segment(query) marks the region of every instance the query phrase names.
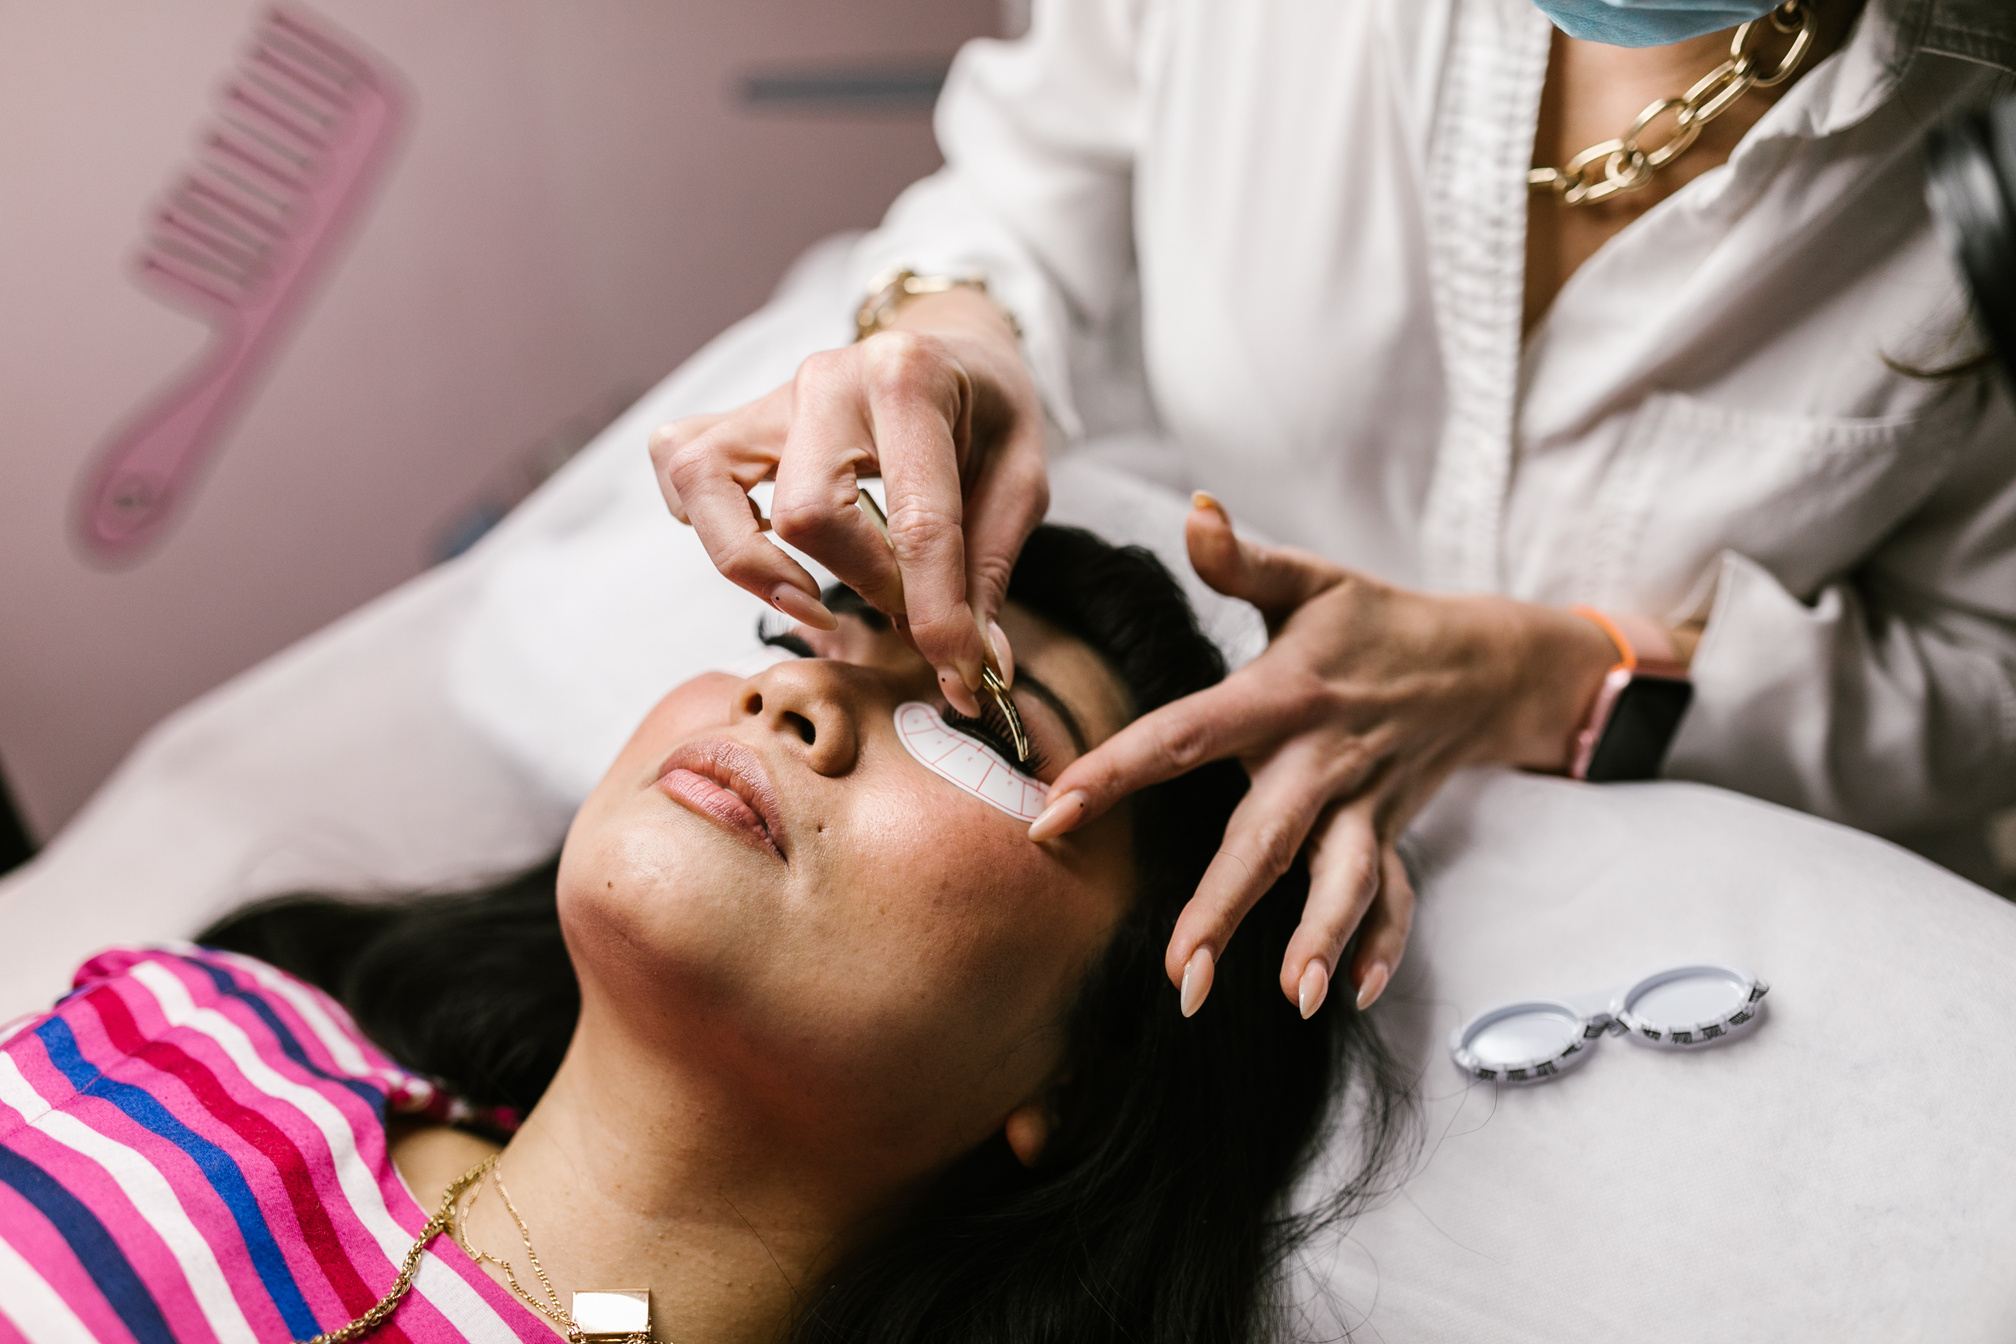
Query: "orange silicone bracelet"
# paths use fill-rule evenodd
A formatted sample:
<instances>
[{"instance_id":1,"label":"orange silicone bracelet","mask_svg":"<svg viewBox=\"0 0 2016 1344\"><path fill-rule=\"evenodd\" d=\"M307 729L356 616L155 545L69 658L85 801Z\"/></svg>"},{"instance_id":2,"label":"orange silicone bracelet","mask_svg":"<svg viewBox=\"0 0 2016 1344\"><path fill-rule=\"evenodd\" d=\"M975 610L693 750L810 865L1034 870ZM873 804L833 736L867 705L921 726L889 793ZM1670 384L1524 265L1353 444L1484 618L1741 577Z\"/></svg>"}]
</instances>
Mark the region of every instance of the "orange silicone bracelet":
<instances>
[{"instance_id":1,"label":"orange silicone bracelet","mask_svg":"<svg viewBox=\"0 0 2016 1344\"><path fill-rule=\"evenodd\" d=\"M1638 665L1638 656L1635 648L1630 640L1610 617L1595 608L1584 605L1571 606L1570 611L1591 621L1603 630L1618 651L1620 660L1617 666L1634 671Z\"/></svg>"}]
</instances>

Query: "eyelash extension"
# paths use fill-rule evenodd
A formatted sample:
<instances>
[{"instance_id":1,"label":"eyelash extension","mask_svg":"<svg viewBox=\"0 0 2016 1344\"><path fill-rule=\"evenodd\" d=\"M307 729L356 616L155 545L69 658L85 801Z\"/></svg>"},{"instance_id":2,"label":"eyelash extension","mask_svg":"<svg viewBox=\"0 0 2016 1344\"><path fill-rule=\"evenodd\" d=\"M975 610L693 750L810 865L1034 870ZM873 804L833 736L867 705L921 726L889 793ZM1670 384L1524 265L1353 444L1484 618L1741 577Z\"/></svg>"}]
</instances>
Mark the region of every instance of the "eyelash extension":
<instances>
[{"instance_id":1,"label":"eyelash extension","mask_svg":"<svg viewBox=\"0 0 2016 1344\"><path fill-rule=\"evenodd\" d=\"M782 650L800 658L813 658L817 656L816 651L802 638L785 630L773 630L765 619L759 618L756 631L759 641L766 646Z\"/></svg>"},{"instance_id":2,"label":"eyelash extension","mask_svg":"<svg viewBox=\"0 0 2016 1344\"><path fill-rule=\"evenodd\" d=\"M994 750L1018 772L1034 778L1048 765L1047 759L1035 743L1031 741L1028 760L1018 763L1011 733L999 707L983 696L981 718L968 718L947 705L941 712L941 717L948 727L979 739Z\"/></svg>"}]
</instances>

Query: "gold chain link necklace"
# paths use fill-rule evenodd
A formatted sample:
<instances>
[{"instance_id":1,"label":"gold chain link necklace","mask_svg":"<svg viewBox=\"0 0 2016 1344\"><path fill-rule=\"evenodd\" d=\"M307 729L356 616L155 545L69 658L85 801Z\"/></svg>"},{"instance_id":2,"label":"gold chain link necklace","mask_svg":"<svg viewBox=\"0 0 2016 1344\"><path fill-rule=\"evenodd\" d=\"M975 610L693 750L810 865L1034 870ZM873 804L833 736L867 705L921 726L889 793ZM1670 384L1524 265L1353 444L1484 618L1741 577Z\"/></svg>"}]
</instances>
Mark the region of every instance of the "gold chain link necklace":
<instances>
[{"instance_id":1,"label":"gold chain link necklace","mask_svg":"<svg viewBox=\"0 0 2016 1344\"><path fill-rule=\"evenodd\" d=\"M438 1212L426 1223L404 1259L392 1287L368 1311L342 1327L316 1335L304 1344L351 1344L375 1332L387 1322L410 1289L427 1245L446 1231L477 1264L487 1260L500 1268L510 1289L529 1307L559 1327L573 1344L656 1344L648 1329L649 1293L640 1289L576 1293L574 1313L564 1308L532 1245L528 1227L516 1209L496 1169L498 1154L487 1156L447 1188ZM549 1301L543 1305L520 1285L511 1263L472 1246L461 1223L468 1210L457 1211L463 1195L475 1189L468 1206L473 1209L487 1175L496 1186L503 1204L519 1230L526 1253ZM576 1319L584 1298L600 1299L600 1308L629 1318L613 1329L589 1329Z\"/></svg>"},{"instance_id":2,"label":"gold chain link necklace","mask_svg":"<svg viewBox=\"0 0 2016 1344\"><path fill-rule=\"evenodd\" d=\"M437 1212L428 1221L405 1257L391 1289L363 1314L342 1327L316 1335L304 1344L349 1344L376 1331L389 1319L400 1302L410 1289L422 1256L428 1244L451 1226L455 1204L468 1187L480 1179L485 1170L485 1164L478 1164L449 1187Z\"/></svg>"},{"instance_id":3,"label":"gold chain link necklace","mask_svg":"<svg viewBox=\"0 0 2016 1344\"><path fill-rule=\"evenodd\" d=\"M1703 128L1751 90L1781 85L1798 69L1813 46L1817 30L1815 0L1789 0L1763 18L1743 24L1731 37L1730 56L1681 95L1659 99L1647 105L1622 136L1589 146L1559 168L1543 167L1529 170L1529 188L1554 192L1567 206L1591 204L1647 185L1657 172L1692 147ZM1767 21L1780 33L1794 37L1788 50L1768 73L1761 68L1753 51L1760 24ZM1648 147L1641 139L1648 130L1670 114L1673 126L1663 143Z\"/></svg>"}]
</instances>

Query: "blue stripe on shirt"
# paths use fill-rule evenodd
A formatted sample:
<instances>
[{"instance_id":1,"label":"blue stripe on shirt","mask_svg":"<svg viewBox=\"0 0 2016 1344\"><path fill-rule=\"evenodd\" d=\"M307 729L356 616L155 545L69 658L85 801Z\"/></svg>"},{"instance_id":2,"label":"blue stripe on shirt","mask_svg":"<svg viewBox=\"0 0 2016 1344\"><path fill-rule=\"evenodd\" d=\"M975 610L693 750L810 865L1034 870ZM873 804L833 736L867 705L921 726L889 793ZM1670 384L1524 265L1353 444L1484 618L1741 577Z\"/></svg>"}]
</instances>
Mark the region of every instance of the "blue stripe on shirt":
<instances>
[{"instance_id":1,"label":"blue stripe on shirt","mask_svg":"<svg viewBox=\"0 0 2016 1344\"><path fill-rule=\"evenodd\" d=\"M260 1018L288 1059L313 1076L344 1087L358 1096L375 1112L383 1113L385 1092L357 1078L327 1071L312 1063L298 1039L283 1022L261 993L241 988L235 978L222 968L202 960L187 958L184 964L209 976L221 995L237 1000Z\"/></svg>"},{"instance_id":2,"label":"blue stripe on shirt","mask_svg":"<svg viewBox=\"0 0 2016 1344\"><path fill-rule=\"evenodd\" d=\"M196 1164L231 1214L245 1242L249 1259L294 1338L310 1338L321 1329L301 1294L284 1257L264 1219L257 1200L233 1158L221 1148L191 1130L144 1089L109 1078L83 1058L68 1023L53 1017L35 1029L52 1063L78 1092L106 1099L139 1125L182 1150Z\"/></svg>"},{"instance_id":3,"label":"blue stripe on shirt","mask_svg":"<svg viewBox=\"0 0 2016 1344\"><path fill-rule=\"evenodd\" d=\"M139 1344L176 1344L175 1337L137 1271L102 1222L79 1199L36 1163L10 1148L0 1145L0 1183L5 1183L39 1211L58 1232L105 1299Z\"/></svg>"}]
</instances>

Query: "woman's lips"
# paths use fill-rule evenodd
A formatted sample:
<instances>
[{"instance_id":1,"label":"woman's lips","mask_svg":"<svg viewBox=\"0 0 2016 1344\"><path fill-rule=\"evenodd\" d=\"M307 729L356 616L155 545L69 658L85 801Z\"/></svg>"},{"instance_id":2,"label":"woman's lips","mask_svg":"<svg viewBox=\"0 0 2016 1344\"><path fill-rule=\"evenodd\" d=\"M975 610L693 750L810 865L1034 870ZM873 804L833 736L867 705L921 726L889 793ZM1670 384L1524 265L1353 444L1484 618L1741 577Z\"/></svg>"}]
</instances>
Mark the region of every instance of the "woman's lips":
<instances>
[{"instance_id":1,"label":"woman's lips","mask_svg":"<svg viewBox=\"0 0 2016 1344\"><path fill-rule=\"evenodd\" d=\"M759 756L747 747L720 738L685 744L661 768L656 786L671 797L721 825L766 852L781 859L785 840L778 799Z\"/></svg>"}]
</instances>

